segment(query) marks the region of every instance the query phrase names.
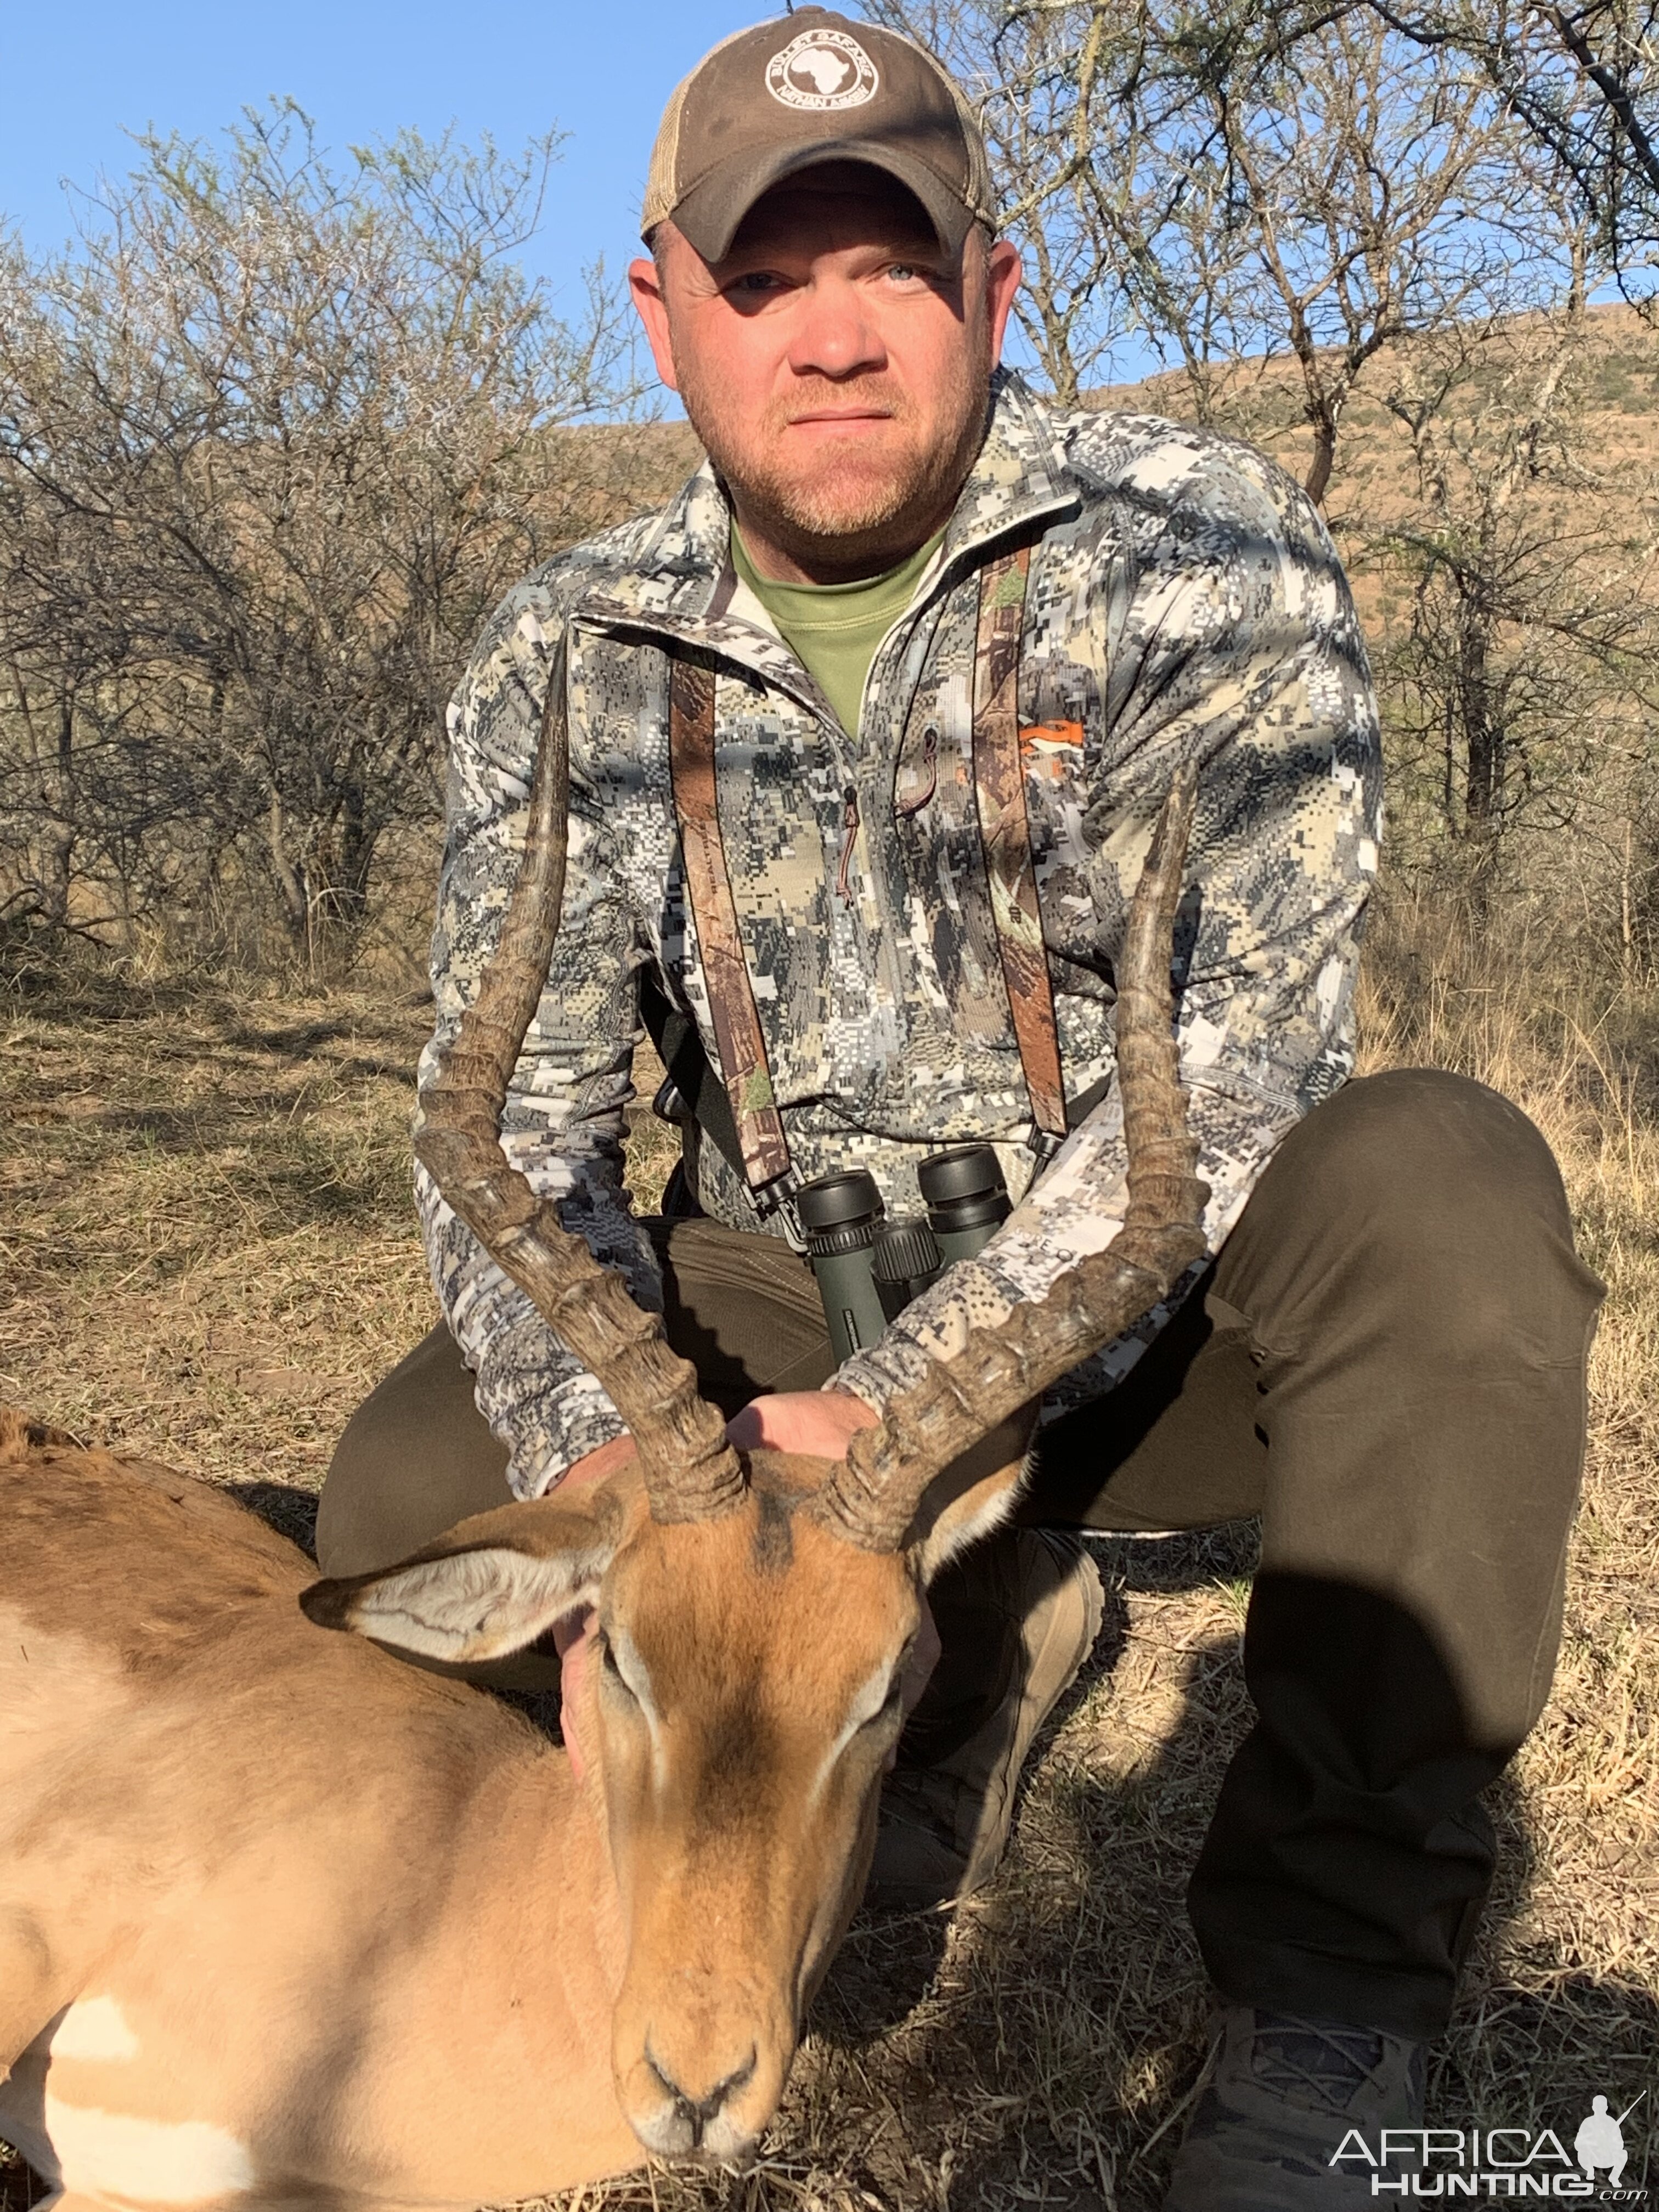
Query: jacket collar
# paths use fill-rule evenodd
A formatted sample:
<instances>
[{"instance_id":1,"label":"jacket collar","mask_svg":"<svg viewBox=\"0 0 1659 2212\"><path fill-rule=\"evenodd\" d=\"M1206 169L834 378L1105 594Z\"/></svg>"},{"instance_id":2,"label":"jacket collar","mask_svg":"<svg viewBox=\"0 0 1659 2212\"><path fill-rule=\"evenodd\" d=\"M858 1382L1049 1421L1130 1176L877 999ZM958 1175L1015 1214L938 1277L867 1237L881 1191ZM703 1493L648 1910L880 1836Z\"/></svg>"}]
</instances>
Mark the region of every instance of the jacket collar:
<instances>
[{"instance_id":1,"label":"jacket collar","mask_svg":"<svg viewBox=\"0 0 1659 2212\"><path fill-rule=\"evenodd\" d=\"M732 514L726 492L711 463L706 460L666 508L636 560L580 602L575 619L604 629L641 629L671 636L731 657L772 678L817 700L817 689L783 641L726 611L732 586L728 551ZM956 578L965 563L985 546L1042 520L1053 520L1077 508L1079 495L1048 411L1014 372L1000 369L993 378L991 418L986 439L963 488L945 537L944 557L927 598Z\"/></svg>"}]
</instances>

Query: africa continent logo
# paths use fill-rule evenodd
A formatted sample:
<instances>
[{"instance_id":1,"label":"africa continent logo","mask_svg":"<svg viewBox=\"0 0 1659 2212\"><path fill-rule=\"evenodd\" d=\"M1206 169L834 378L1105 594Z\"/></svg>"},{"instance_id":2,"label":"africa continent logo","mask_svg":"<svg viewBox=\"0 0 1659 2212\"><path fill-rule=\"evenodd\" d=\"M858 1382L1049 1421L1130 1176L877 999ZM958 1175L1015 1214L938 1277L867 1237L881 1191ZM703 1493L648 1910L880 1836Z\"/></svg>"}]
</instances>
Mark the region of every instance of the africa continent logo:
<instances>
[{"instance_id":1,"label":"africa continent logo","mask_svg":"<svg viewBox=\"0 0 1659 2212\"><path fill-rule=\"evenodd\" d=\"M875 66L861 46L848 33L831 30L804 32L770 59L766 74L767 88L779 102L795 108L821 111L848 108L863 104L875 95L879 82Z\"/></svg>"}]
</instances>

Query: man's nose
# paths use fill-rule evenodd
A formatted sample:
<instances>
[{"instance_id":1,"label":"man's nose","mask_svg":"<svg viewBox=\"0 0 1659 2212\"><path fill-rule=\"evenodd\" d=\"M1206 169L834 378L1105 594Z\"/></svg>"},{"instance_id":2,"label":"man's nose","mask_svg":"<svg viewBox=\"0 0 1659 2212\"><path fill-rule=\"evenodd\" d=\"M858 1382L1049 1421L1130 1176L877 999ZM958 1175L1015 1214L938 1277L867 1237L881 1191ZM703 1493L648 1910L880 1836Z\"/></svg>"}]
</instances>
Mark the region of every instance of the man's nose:
<instances>
[{"instance_id":1,"label":"man's nose","mask_svg":"<svg viewBox=\"0 0 1659 2212\"><path fill-rule=\"evenodd\" d=\"M800 376L817 374L838 380L885 368L886 350L862 286L842 277L817 278L806 289L789 352L789 367Z\"/></svg>"}]
</instances>

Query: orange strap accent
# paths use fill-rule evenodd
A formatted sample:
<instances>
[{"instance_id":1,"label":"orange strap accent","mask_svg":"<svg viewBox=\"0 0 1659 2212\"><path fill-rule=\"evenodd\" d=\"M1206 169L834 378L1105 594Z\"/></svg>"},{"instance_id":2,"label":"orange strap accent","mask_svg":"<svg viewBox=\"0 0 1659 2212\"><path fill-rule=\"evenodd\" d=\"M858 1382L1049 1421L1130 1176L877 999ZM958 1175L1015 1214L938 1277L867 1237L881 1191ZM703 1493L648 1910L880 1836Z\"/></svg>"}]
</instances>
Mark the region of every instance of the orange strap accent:
<instances>
[{"instance_id":1,"label":"orange strap accent","mask_svg":"<svg viewBox=\"0 0 1659 2212\"><path fill-rule=\"evenodd\" d=\"M974 678L973 774L991 901L1006 989L1034 1124L1043 1135L1056 1141L1066 1133L1066 1104L1055 1012L1035 877L1020 747L1018 681L1030 548L990 562L981 573Z\"/></svg>"},{"instance_id":2,"label":"orange strap accent","mask_svg":"<svg viewBox=\"0 0 1659 2212\"><path fill-rule=\"evenodd\" d=\"M718 813L714 754L715 678L714 670L676 653L670 662L670 763L674 801L681 836L687 895L694 920L722 1076L749 1183L756 1194L790 1173L789 1151L774 1097L766 1048L738 926Z\"/></svg>"}]
</instances>

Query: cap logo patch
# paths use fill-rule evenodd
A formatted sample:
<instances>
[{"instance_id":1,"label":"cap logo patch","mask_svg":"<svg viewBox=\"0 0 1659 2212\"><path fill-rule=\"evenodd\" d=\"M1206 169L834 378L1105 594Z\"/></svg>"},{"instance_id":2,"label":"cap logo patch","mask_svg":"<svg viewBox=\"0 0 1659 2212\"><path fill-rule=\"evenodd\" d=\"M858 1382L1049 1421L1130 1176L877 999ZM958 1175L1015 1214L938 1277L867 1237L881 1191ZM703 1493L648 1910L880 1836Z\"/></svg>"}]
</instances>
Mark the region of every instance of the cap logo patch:
<instances>
[{"instance_id":1,"label":"cap logo patch","mask_svg":"<svg viewBox=\"0 0 1659 2212\"><path fill-rule=\"evenodd\" d=\"M849 33L827 29L802 33L770 59L766 72L767 88L775 100L792 108L817 111L841 110L863 105L873 97L880 83L876 68L863 47Z\"/></svg>"}]
</instances>

